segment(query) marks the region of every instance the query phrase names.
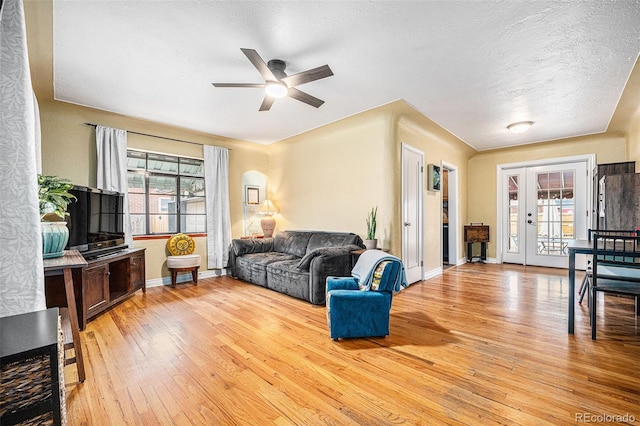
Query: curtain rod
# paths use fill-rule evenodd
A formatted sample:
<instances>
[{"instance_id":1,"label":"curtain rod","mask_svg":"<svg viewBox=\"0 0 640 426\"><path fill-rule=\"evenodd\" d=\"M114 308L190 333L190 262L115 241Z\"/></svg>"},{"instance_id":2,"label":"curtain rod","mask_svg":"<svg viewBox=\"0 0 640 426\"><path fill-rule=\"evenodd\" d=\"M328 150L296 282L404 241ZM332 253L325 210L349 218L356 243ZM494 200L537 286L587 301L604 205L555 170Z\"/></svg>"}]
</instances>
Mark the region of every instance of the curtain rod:
<instances>
[{"instance_id":1,"label":"curtain rod","mask_svg":"<svg viewBox=\"0 0 640 426\"><path fill-rule=\"evenodd\" d=\"M136 134L138 135L156 138L186 143L198 145L206 145L203 143L199 143L188 141L177 139L165 137L149 134L132 131L127 130L125 129L128 133ZM97 125L98 124L90 123L84 123L84 124L89 126L96 127ZM232 149L228 148L226 149L230 150Z\"/></svg>"}]
</instances>

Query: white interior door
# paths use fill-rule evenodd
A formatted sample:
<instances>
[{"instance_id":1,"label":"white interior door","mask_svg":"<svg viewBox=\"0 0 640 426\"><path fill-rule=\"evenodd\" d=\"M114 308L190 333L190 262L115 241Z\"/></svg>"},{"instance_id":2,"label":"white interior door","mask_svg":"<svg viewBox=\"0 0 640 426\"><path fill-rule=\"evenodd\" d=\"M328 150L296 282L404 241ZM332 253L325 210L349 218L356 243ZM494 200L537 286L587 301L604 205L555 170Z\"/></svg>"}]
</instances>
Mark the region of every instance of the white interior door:
<instances>
[{"instance_id":1,"label":"white interior door","mask_svg":"<svg viewBox=\"0 0 640 426\"><path fill-rule=\"evenodd\" d=\"M503 224L502 242L504 262L551 267L567 267L567 246L569 239L586 238L587 220L587 162L570 163L525 167L503 170L502 174Z\"/></svg>"},{"instance_id":2,"label":"white interior door","mask_svg":"<svg viewBox=\"0 0 640 426\"><path fill-rule=\"evenodd\" d=\"M412 283L423 279L423 233L422 229L423 207L423 194L424 182L423 153L405 144L402 144L402 210L403 226L402 256L408 283Z\"/></svg>"}]
</instances>

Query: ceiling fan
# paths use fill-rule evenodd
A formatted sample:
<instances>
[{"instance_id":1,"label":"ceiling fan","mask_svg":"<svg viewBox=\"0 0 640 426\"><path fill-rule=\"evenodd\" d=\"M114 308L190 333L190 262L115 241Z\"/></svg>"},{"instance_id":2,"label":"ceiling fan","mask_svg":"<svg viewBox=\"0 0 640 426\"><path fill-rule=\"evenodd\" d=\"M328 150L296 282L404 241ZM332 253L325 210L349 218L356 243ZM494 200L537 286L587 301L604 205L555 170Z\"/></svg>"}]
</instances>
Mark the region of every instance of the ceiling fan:
<instances>
[{"instance_id":1,"label":"ceiling fan","mask_svg":"<svg viewBox=\"0 0 640 426\"><path fill-rule=\"evenodd\" d=\"M275 59L271 60L266 63L264 61L255 50L242 48L241 50L262 76L266 82L261 84L243 83L212 83L214 87L259 88L265 88L265 97L258 111L268 111L276 99L287 96L317 108L325 102L294 87L296 86L331 76L334 74L328 65L318 67L289 76L285 73L286 64L283 60Z\"/></svg>"}]
</instances>

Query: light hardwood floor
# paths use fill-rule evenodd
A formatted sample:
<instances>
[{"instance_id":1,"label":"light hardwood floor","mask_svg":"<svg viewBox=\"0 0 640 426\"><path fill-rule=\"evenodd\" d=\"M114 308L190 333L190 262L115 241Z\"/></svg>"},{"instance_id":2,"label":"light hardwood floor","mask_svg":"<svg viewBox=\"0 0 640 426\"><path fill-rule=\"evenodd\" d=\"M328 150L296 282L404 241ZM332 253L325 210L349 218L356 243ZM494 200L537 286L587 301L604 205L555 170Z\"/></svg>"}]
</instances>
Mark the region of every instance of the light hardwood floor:
<instances>
[{"instance_id":1,"label":"light hardwood floor","mask_svg":"<svg viewBox=\"0 0 640 426\"><path fill-rule=\"evenodd\" d=\"M586 305L576 307L576 336L567 335L567 270L501 265L469 264L447 270L441 277L414 284L394 298L391 314L391 335L385 338L332 341L328 335L324 308L226 277L201 280L197 288L191 284L150 288L145 296L140 293L89 323L82 335L88 379L79 385L73 365L66 369L67 412L69 425L153 425L157 424L202 425L414 425L453 424L558 425L579 423L603 415L633 416L640 423L640 332L631 300L609 297L599 299L598 341L591 341Z\"/></svg>"}]
</instances>

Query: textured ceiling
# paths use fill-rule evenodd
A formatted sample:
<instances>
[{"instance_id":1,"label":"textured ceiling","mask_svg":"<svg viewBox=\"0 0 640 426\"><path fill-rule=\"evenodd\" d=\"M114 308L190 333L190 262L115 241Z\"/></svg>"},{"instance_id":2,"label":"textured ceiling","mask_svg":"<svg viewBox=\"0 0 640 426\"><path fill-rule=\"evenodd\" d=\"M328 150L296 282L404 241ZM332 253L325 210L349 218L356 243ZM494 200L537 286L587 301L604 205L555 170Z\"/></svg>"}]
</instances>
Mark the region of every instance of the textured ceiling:
<instances>
[{"instance_id":1,"label":"textured ceiling","mask_svg":"<svg viewBox=\"0 0 640 426\"><path fill-rule=\"evenodd\" d=\"M640 52L640 0L565 2L556 1L362 2L319 1L297 2L186 1L80 1L54 0L54 91L56 99L223 136L261 143L271 143L384 104L401 99L474 148L482 150L605 132ZM263 83L260 76L239 48L255 48L265 61L276 58L286 61L288 75L328 63L336 75L298 87L326 102L319 110L289 98L277 100L269 112L258 112L263 96L261 89L213 88L212 82ZM513 136L505 126L522 119L536 122L529 132Z\"/></svg>"}]
</instances>

